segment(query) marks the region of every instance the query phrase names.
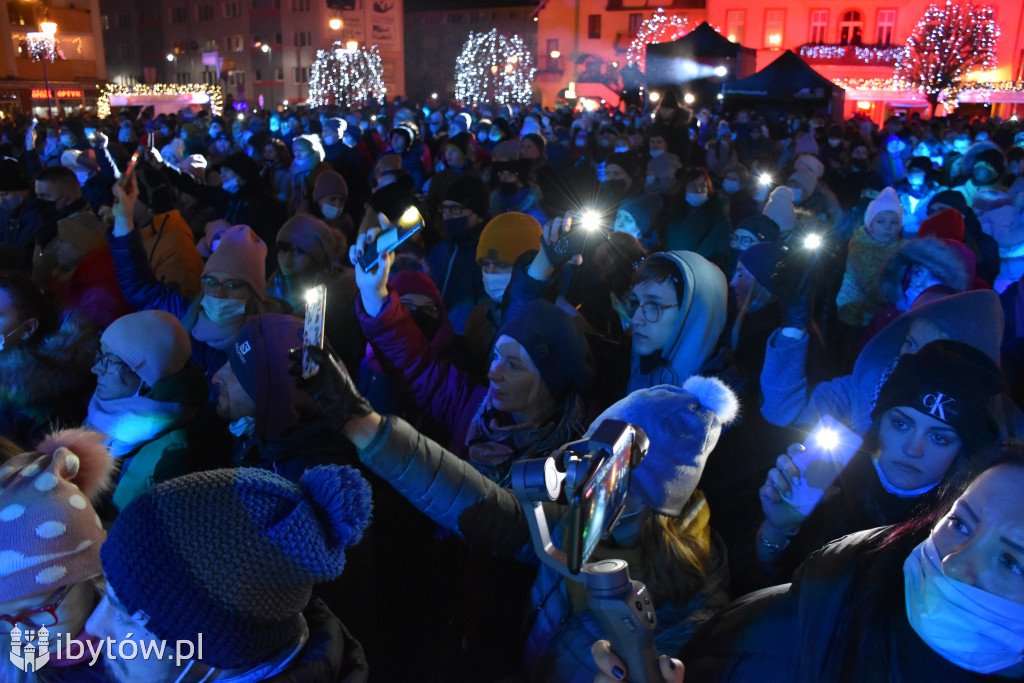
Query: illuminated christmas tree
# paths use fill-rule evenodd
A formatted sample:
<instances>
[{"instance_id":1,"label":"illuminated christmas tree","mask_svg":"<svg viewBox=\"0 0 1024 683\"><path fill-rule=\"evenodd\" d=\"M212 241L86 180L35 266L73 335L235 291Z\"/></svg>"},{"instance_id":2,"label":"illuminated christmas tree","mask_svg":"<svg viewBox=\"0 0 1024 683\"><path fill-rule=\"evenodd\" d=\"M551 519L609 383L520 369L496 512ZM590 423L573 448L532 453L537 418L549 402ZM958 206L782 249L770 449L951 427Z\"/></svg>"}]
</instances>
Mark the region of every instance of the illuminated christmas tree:
<instances>
[{"instance_id":1,"label":"illuminated christmas tree","mask_svg":"<svg viewBox=\"0 0 1024 683\"><path fill-rule=\"evenodd\" d=\"M641 70L645 72L647 47L650 44L674 41L690 32L694 27L687 18L676 15L666 15L660 7L651 18L643 21L627 52L627 62L637 65Z\"/></svg>"},{"instance_id":2,"label":"illuminated christmas tree","mask_svg":"<svg viewBox=\"0 0 1024 683\"><path fill-rule=\"evenodd\" d=\"M379 51L376 45L369 48L348 49L340 42L335 42L330 50L318 50L310 72L309 96L308 101L311 108L334 104L355 109L372 99L382 103L386 93Z\"/></svg>"},{"instance_id":3,"label":"illuminated christmas tree","mask_svg":"<svg viewBox=\"0 0 1024 683\"><path fill-rule=\"evenodd\" d=\"M947 91L947 102L955 95L955 89L967 73L977 69L988 70L996 67L996 44L1001 31L993 18L993 8L970 3L961 5L947 0L944 6L933 4L926 11L908 40L904 51L896 66L896 77L923 91L930 103L933 117L942 91Z\"/></svg>"},{"instance_id":4,"label":"illuminated christmas tree","mask_svg":"<svg viewBox=\"0 0 1024 683\"><path fill-rule=\"evenodd\" d=\"M536 72L534 58L519 35L506 36L494 29L485 33L470 32L462 52L456 61L455 72L455 98L464 104L473 106L485 103L510 104L529 104L532 98L534 77Z\"/></svg>"}]
</instances>

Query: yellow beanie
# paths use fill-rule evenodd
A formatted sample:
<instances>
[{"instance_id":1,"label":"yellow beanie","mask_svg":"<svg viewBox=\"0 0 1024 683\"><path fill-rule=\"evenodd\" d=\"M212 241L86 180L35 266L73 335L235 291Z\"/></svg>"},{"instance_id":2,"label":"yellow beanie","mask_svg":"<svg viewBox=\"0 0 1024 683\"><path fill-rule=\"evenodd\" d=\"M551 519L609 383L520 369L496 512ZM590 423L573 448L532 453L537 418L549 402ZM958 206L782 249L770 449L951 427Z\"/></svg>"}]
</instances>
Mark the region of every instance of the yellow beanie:
<instances>
[{"instance_id":1,"label":"yellow beanie","mask_svg":"<svg viewBox=\"0 0 1024 683\"><path fill-rule=\"evenodd\" d=\"M476 255L478 263L486 259L512 264L526 251L540 249L542 229L538 221L530 215L517 212L508 212L495 217L486 225L480 235Z\"/></svg>"}]
</instances>

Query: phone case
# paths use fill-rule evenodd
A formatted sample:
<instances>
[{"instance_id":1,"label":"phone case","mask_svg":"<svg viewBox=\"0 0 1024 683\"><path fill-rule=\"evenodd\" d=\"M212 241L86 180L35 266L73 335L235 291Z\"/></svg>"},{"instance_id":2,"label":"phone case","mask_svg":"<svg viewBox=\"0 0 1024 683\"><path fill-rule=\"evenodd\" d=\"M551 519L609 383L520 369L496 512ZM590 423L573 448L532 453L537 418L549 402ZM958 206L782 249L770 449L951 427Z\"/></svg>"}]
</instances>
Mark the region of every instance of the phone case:
<instances>
[{"instance_id":1,"label":"phone case","mask_svg":"<svg viewBox=\"0 0 1024 683\"><path fill-rule=\"evenodd\" d=\"M324 320L326 305L326 285L319 285L307 291L306 298L305 321L303 331L303 377L308 378L315 374L319 368L312 360L305 348L312 346L323 348L324 340Z\"/></svg>"},{"instance_id":2,"label":"phone case","mask_svg":"<svg viewBox=\"0 0 1024 683\"><path fill-rule=\"evenodd\" d=\"M789 501L801 514L809 515L814 509L859 449L862 443L861 437L831 416L826 415L821 418L804 442L805 450L793 456L793 462L800 472L800 481L792 488L792 497ZM827 431L835 435L835 445L831 447L822 446L821 435Z\"/></svg>"}]
</instances>

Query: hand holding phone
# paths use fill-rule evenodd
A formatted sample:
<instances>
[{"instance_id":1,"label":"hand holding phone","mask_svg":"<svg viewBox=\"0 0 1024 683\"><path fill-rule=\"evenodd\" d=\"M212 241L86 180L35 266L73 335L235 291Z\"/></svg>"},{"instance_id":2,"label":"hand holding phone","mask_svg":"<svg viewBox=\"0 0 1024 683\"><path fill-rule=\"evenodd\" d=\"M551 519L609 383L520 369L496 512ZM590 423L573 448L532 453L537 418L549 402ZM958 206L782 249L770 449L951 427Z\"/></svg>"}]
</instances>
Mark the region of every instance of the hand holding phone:
<instances>
[{"instance_id":1,"label":"hand holding phone","mask_svg":"<svg viewBox=\"0 0 1024 683\"><path fill-rule=\"evenodd\" d=\"M568 229L556 235L552 241L542 240L542 247L546 255L551 267L557 267L564 264L583 252L588 242L602 234L602 228L599 215L594 212L577 212L566 218Z\"/></svg>"},{"instance_id":2,"label":"hand holding phone","mask_svg":"<svg viewBox=\"0 0 1024 683\"><path fill-rule=\"evenodd\" d=\"M802 514L808 516L818 504L863 443L861 437L831 416L824 415L808 436L804 443L804 450L794 455L792 462L799 472L799 478L792 490L790 504Z\"/></svg>"},{"instance_id":3,"label":"hand holding phone","mask_svg":"<svg viewBox=\"0 0 1024 683\"><path fill-rule=\"evenodd\" d=\"M131 181L135 174L140 157L140 151L136 150L129 161L126 169L119 180L122 187L126 187Z\"/></svg>"},{"instance_id":4,"label":"hand holding phone","mask_svg":"<svg viewBox=\"0 0 1024 683\"><path fill-rule=\"evenodd\" d=\"M394 252L400 245L410 238L423 227L423 219L418 209L414 206L410 206L393 224L382 211L377 214L383 233L374 241L366 244L363 255L359 260L359 264L365 272L370 272L376 266L381 254Z\"/></svg>"},{"instance_id":5,"label":"hand holding phone","mask_svg":"<svg viewBox=\"0 0 1024 683\"><path fill-rule=\"evenodd\" d=\"M316 374L319 369L318 365L311 359L307 349L313 347L322 349L324 345L324 333L326 306L326 286L322 284L308 290L305 295L306 302L303 338L302 378L308 378Z\"/></svg>"}]
</instances>

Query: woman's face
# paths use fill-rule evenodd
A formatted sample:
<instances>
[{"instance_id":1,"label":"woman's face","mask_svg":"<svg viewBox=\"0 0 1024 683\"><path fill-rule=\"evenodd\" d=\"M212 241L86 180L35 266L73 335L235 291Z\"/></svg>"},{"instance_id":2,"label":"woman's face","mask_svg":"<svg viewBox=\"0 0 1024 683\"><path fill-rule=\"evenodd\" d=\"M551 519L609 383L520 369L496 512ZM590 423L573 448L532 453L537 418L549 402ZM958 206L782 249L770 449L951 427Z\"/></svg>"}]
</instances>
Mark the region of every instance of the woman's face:
<instances>
[{"instance_id":1,"label":"woman's face","mask_svg":"<svg viewBox=\"0 0 1024 683\"><path fill-rule=\"evenodd\" d=\"M311 161L313 157L313 151L308 145L303 142L296 142L293 146L293 156L295 160L300 163L305 163Z\"/></svg>"},{"instance_id":2,"label":"woman's face","mask_svg":"<svg viewBox=\"0 0 1024 683\"><path fill-rule=\"evenodd\" d=\"M539 372L524 347L514 339L506 335L501 335L496 341L488 374L492 399L497 409L509 413L531 413L555 403Z\"/></svg>"},{"instance_id":3,"label":"woman's face","mask_svg":"<svg viewBox=\"0 0 1024 683\"><path fill-rule=\"evenodd\" d=\"M279 267L284 275L289 277L309 271L315 266L315 262L312 256L297 246L287 242L279 242L277 246L277 258Z\"/></svg>"},{"instance_id":4,"label":"woman's face","mask_svg":"<svg viewBox=\"0 0 1024 683\"><path fill-rule=\"evenodd\" d=\"M1024 488L1024 467L1004 465L990 469L978 477L933 530L931 535L942 561L943 571L948 577L1024 606L1024 498L1019 494Z\"/></svg>"},{"instance_id":5,"label":"woman's face","mask_svg":"<svg viewBox=\"0 0 1024 683\"><path fill-rule=\"evenodd\" d=\"M733 277L729 283L735 293L736 299L739 303L745 301L751 290L755 281L754 277L747 269L742 262L738 262Z\"/></svg>"},{"instance_id":6,"label":"woman's face","mask_svg":"<svg viewBox=\"0 0 1024 683\"><path fill-rule=\"evenodd\" d=\"M0 615L16 619L20 628L24 630L47 627L52 643L62 634L65 638L73 638L81 634L87 620L95 604L95 590L91 579L80 583L62 587L56 590L22 599L0 602ZM0 619L0 629L7 631L13 628L7 619ZM56 615L56 624L52 619Z\"/></svg>"},{"instance_id":7,"label":"woman's face","mask_svg":"<svg viewBox=\"0 0 1024 683\"><path fill-rule=\"evenodd\" d=\"M132 397L141 388L142 380L124 361L111 352L110 348L101 342L100 352L91 370L97 378L96 397L103 400L111 400Z\"/></svg>"},{"instance_id":8,"label":"woman's face","mask_svg":"<svg viewBox=\"0 0 1024 683\"><path fill-rule=\"evenodd\" d=\"M961 439L953 428L936 418L907 406L898 406L888 410L882 415L879 433L880 450L878 456L878 463L885 476L895 487L905 490L915 490L936 484L943 479L961 449Z\"/></svg>"},{"instance_id":9,"label":"woman's face","mask_svg":"<svg viewBox=\"0 0 1024 683\"><path fill-rule=\"evenodd\" d=\"M24 323L16 308L13 298L4 290L0 288L0 335L8 335ZM15 340L5 340L5 346Z\"/></svg>"}]
</instances>

